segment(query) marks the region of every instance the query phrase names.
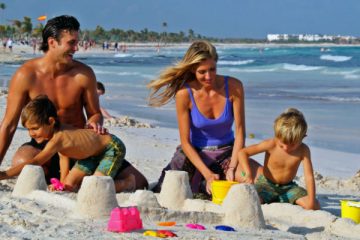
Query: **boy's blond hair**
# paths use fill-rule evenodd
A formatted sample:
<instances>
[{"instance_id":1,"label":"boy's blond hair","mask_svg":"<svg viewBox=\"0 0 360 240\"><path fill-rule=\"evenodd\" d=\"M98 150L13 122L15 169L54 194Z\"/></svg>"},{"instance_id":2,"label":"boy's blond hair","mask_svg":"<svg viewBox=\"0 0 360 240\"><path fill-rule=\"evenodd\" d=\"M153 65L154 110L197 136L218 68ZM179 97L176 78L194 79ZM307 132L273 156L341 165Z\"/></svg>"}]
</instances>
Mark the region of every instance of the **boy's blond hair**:
<instances>
[{"instance_id":1,"label":"boy's blond hair","mask_svg":"<svg viewBox=\"0 0 360 240\"><path fill-rule=\"evenodd\" d=\"M274 129L275 137L277 138L282 142L286 144L291 144L300 143L306 135L307 131L307 124L305 119L302 113L298 110L294 108L289 108L277 117L274 123Z\"/></svg>"}]
</instances>

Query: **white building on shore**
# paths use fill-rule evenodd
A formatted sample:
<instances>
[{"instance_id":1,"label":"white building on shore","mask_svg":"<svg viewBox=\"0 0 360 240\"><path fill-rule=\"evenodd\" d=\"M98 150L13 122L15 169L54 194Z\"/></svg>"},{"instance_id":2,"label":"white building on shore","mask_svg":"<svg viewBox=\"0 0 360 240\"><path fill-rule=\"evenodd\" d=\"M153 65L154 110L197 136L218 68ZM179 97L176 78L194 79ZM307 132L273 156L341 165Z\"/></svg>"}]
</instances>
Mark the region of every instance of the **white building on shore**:
<instances>
[{"instance_id":1,"label":"white building on shore","mask_svg":"<svg viewBox=\"0 0 360 240\"><path fill-rule=\"evenodd\" d=\"M334 36L330 35L310 34L267 34L267 42L286 41L284 42L291 40L299 41L314 42L325 41L329 41L329 42L337 40L348 41L356 40L358 38L351 36L339 36L341 35Z\"/></svg>"}]
</instances>

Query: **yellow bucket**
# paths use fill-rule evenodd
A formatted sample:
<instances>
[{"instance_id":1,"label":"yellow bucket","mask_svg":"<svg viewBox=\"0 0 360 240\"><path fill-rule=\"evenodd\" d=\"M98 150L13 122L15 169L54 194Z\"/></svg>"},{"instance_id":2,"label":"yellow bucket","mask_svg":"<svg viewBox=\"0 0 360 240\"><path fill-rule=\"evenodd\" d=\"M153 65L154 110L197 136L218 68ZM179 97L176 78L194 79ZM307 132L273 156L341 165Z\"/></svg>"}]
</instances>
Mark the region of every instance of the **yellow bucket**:
<instances>
[{"instance_id":1,"label":"yellow bucket","mask_svg":"<svg viewBox=\"0 0 360 240\"><path fill-rule=\"evenodd\" d=\"M223 180L214 180L212 183L211 187L212 193L212 202L216 204L221 204L226 196L231 186L235 184L238 184L238 182L229 181Z\"/></svg>"},{"instance_id":2,"label":"yellow bucket","mask_svg":"<svg viewBox=\"0 0 360 240\"><path fill-rule=\"evenodd\" d=\"M360 202L353 201L347 200L340 200L341 204L341 217L344 218L348 218L352 219L356 224L360 223Z\"/></svg>"}]
</instances>

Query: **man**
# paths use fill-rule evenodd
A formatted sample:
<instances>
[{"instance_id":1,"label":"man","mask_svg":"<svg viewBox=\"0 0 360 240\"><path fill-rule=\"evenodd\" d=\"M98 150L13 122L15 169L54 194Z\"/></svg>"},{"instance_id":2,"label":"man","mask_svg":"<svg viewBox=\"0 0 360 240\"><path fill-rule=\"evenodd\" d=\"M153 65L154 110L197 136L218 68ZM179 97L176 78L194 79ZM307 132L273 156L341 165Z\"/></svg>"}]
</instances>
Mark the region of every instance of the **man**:
<instances>
[{"instance_id":1,"label":"man","mask_svg":"<svg viewBox=\"0 0 360 240\"><path fill-rule=\"evenodd\" d=\"M91 128L99 134L103 134L107 131L102 126L103 118L100 111L98 95L96 89L96 78L94 73L90 67L73 59L74 53L78 50L79 32L80 25L76 18L66 15L62 15L49 20L43 30L42 35L43 41L40 48L45 54L41 57L30 60L23 64L16 72L10 81L6 112L0 128L0 165L2 161L15 133L22 109L29 101L39 95L44 94L54 103L61 123L70 125L80 128ZM33 138L31 142L26 143L18 149L13 158L12 163L13 166L32 158L44 148L46 144L37 144ZM120 177L125 177L130 174L136 175L136 188L142 188L147 187L147 182L144 176L132 166L128 162L128 166L123 172ZM44 170L48 180L52 177L59 177L59 169L58 156L57 154L48 162L49 172L45 166ZM83 108L85 109L87 120L84 114Z\"/></svg>"},{"instance_id":2,"label":"man","mask_svg":"<svg viewBox=\"0 0 360 240\"><path fill-rule=\"evenodd\" d=\"M42 57L30 60L23 64L16 72L12 78L10 83L6 111L0 130L0 163L1 163L14 135L22 109L30 100L41 94L45 94L55 103L61 122L69 124L75 127L83 128L87 126L94 129L97 133L104 133L102 126L102 117L99 106L98 97L96 91L96 78L91 68L80 62L73 60L73 55L78 49L79 28L80 26L79 22L73 16L60 16L49 20L42 32L43 41L41 47L44 53ZM34 141L22 145L15 154L11 164L16 165L37 154L43 146L39 146ZM83 109L84 107L88 119L84 116ZM57 173L49 173L53 175Z\"/></svg>"}]
</instances>

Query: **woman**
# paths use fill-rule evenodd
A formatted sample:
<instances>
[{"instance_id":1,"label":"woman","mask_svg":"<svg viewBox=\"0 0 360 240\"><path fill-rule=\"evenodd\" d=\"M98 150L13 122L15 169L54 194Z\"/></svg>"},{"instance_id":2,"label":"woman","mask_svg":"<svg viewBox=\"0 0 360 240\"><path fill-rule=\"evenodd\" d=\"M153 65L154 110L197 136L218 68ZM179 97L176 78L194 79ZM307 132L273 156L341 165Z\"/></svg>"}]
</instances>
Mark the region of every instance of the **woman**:
<instances>
[{"instance_id":1,"label":"woman","mask_svg":"<svg viewBox=\"0 0 360 240\"><path fill-rule=\"evenodd\" d=\"M151 90L149 104L153 106L161 106L167 103L173 98L175 98L178 123L181 143L169 165L164 169L157 185L154 190L159 192L164 176L164 170L181 170L188 171L191 188L194 193L209 193L212 180L225 179L225 174L230 181L234 179L234 170L231 165L230 161L236 163L237 152L244 147L245 139L244 95L242 83L237 79L217 74L217 63L218 57L215 46L206 41L197 41L192 44L181 61L174 66L169 67L162 72L158 79L151 82L147 85ZM201 183L204 178L206 182L206 188ZM235 134L232 128L234 122Z\"/></svg>"}]
</instances>

